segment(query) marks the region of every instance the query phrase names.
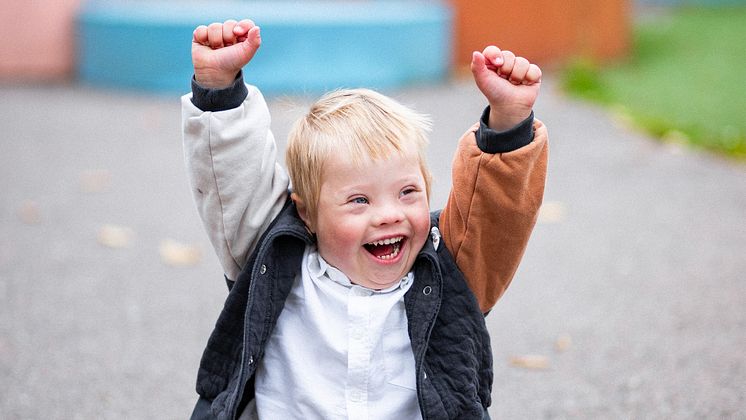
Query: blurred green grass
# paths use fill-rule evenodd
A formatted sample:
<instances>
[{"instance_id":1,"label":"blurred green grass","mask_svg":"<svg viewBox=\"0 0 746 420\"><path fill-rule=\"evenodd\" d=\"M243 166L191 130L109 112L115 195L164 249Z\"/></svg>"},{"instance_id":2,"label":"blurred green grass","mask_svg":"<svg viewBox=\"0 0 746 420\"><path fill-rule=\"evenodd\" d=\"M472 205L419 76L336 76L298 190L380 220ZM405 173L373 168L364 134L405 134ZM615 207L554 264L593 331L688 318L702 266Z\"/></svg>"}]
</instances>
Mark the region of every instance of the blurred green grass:
<instances>
[{"instance_id":1,"label":"blurred green grass","mask_svg":"<svg viewBox=\"0 0 746 420\"><path fill-rule=\"evenodd\" d=\"M577 59L568 64L562 73L562 84L565 91L573 95L607 105L622 117L654 136L669 141L680 141L740 159L746 159L746 6L735 7L670 9L667 13L635 24L632 53L623 63L600 65L588 59Z\"/></svg>"}]
</instances>

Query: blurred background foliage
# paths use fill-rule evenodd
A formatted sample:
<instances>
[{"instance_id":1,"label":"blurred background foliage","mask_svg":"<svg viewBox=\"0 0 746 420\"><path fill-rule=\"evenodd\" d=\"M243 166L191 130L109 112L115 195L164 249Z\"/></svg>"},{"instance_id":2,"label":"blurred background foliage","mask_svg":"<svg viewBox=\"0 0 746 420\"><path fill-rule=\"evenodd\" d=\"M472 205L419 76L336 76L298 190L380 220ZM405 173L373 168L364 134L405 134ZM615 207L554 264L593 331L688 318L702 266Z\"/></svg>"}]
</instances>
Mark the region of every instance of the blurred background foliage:
<instances>
[{"instance_id":1,"label":"blurred background foliage","mask_svg":"<svg viewBox=\"0 0 746 420\"><path fill-rule=\"evenodd\" d=\"M634 23L633 47L628 57L621 61L603 64L589 58L577 58L566 65L561 75L563 89L572 95L608 106L620 119L631 124L664 141L682 142L746 161L746 41L746 4L716 7L696 6L684 6L650 9L642 9Z\"/></svg>"}]
</instances>

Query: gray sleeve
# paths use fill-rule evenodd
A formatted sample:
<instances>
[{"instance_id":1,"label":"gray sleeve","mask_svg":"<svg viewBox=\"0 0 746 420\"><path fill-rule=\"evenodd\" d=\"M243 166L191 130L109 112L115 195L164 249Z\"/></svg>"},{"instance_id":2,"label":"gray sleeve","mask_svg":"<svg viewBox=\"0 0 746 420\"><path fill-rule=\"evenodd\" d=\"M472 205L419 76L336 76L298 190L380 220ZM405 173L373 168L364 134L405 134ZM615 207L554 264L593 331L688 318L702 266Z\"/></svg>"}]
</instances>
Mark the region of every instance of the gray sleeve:
<instances>
[{"instance_id":1,"label":"gray sleeve","mask_svg":"<svg viewBox=\"0 0 746 420\"><path fill-rule=\"evenodd\" d=\"M270 130L270 117L266 102L256 87L248 86L248 95L238 107L217 112L203 111L192 103L190 93L181 97L184 157L193 197L205 229L228 279L235 280L255 247L259 238L284 205L289 184L287 174L277 162L277 151L273 135Z\"/></svg>"}]
</instances>

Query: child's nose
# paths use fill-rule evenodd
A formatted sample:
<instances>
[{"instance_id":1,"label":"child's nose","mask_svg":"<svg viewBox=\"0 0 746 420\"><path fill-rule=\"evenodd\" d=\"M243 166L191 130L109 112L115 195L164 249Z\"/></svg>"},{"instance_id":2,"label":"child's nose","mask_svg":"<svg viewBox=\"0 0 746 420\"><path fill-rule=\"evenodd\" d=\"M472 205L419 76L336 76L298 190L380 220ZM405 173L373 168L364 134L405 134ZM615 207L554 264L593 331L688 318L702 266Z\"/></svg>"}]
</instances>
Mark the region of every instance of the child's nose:
<instances>
[{"instance_id":1,"label":"child's nose","mask_svg":"<svg viewBox=\"0 0 746 420\"><path fill-rule=\"evenodd\" d=\"M379 206L377 210L376 214L374 218L374 224L377 225L393 224L398 223L402 221L404 217L404 213L400 207L394 204L385 204Z\"/></svg>"}]
</instances>

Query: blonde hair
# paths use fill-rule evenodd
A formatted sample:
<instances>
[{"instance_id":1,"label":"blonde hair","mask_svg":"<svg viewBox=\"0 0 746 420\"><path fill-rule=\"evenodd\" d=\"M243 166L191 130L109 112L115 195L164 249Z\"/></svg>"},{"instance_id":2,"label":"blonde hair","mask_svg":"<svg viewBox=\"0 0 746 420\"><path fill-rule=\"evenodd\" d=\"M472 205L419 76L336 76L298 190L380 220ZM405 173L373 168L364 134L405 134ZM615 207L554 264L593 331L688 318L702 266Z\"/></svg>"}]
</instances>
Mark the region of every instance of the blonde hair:
<instances>
[{"instance_id":1,"label":"blonde hair","mask_svg":"<svg viewBox=\"0 0 746 420\"><path fill-rule=\"evenodd\" d=\"M369 89L345 89L329 92L311 106L309 112L295 123L289 134L286 156L286 161L293 191L304 203L311 221L315 221L324 164L332 154L349 157L354 164L360 165L370 160L385 159L393 154L403 154L416 152L428 196L432 177L426 164L425 153L427 142L426 132L430 130L430 121L426 116L418 113L390 98Z\"/></svg>"}]
</instances>

